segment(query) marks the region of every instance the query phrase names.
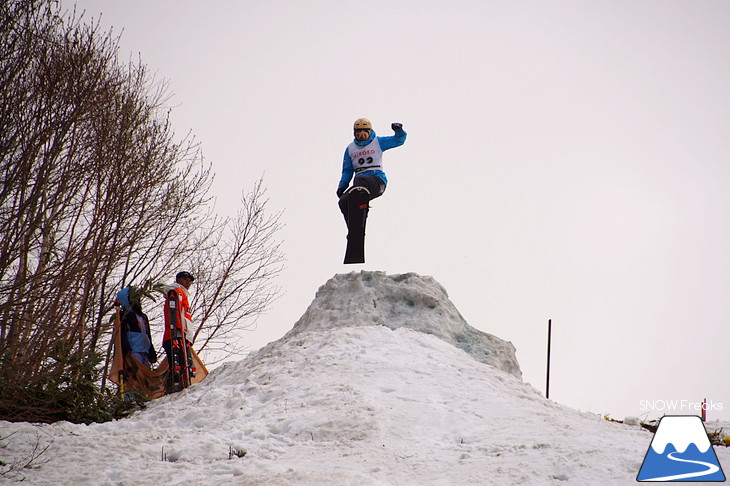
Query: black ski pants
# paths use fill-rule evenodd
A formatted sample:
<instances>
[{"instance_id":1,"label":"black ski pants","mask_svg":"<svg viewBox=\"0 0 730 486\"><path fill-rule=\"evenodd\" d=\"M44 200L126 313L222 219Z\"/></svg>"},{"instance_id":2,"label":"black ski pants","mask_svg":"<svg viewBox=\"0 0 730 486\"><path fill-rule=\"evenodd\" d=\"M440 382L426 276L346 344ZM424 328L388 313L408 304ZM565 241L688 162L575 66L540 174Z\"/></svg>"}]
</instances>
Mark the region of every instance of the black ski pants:
<instances>
[{"instance_id":1,"label":"black ski pants","mask_svg":"<svg viewBox=\"0 0 730 486\"><path fill-rule=\"evenodd\" d=\"M353 184L342 196L339 201L339 206L347 224L348 218L348 196L354 187L365 187L369 192L369 199L371 200L381 196L385 192L386 184L378 176L371 174L367 174L365 175L356 175Z\"/></svg>"}]
</instances>

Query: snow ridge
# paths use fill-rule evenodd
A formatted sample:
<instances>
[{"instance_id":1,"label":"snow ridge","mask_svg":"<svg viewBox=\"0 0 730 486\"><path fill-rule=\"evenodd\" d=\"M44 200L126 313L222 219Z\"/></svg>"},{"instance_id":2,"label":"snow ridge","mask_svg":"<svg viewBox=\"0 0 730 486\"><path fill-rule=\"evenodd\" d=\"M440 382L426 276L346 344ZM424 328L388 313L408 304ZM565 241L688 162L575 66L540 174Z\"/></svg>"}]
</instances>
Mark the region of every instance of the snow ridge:
<instances>
[{"instance_id":1,"label":"snow ridge","mask_svg":"<svg viewBox=\"0 0 730 486\"><path fill-rule=\"evenodd\" d=\"M476 360L495 367L521 379L522 375L512 343L476 329L466 322L449 298L445 289L434 278L413 273L387 276L384 272L362 271L336 275L318 289L314 300L295 326L284 338L305 332L320 331L342 326L384 326L392 329L407 328L436 336L471 355Z\"/></svg>"}]
</instances>

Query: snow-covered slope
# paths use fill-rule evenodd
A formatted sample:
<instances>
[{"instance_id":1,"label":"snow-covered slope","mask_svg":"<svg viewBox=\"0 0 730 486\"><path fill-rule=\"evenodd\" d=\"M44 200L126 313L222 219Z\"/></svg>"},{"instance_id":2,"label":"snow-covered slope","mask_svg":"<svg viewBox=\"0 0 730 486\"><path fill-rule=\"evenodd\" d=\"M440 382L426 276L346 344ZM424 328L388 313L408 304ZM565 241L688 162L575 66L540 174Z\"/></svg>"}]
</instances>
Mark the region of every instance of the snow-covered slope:
<instances>
[{"instance_id":1,"label":"snow-covered slope","mask_svg":"<svg viewBox=\"0 0 730 486\"><path fill-rule=\"evenodd\" d=\"M35 468L18 470L12 477L37 485L276 485L401 485L632 485L653 435L638 428L604 421L595 415L580 413L547 400L517 377L478 360L432 332L425 332L427 321L420 321L421 330L403 326L389 327L364 322L365 316L352 307L352 321L323 323L314 317L330 315L325 300L339 302L336 289L351 276L339 276L323 287L307 313L289 334L239 362L227 364L213 371L205 381L173 396L161 398L126 420L89 426L62 423L46 426L0 422L0 460L11 465L31 456L32 446L51 444ZM429 279L376 276L408 287ZM718 449L719 460L730 464L730 454ZM392 290L406 296L415 293L412 289ZM353 295L341 289L341 298Z\"/></svg>"}]
</instances>

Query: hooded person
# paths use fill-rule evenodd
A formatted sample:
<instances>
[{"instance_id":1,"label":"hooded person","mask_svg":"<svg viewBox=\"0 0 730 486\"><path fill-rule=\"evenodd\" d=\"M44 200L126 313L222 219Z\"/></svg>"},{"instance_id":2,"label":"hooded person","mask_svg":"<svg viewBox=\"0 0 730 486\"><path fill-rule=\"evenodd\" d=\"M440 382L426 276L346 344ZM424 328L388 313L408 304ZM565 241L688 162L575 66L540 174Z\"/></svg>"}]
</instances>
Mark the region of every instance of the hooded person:
<instances>
[{"instance_id":1,"label":"hooded person","mask_svg":"<svg viewBox=\"0 0 730 486\"><path fill-rule=\"evenodd\" d=\"M121 307L121 315L120 319L122 351L124 355L130 354L149 369L157 360L157 354L152 342L148 316L142 312L141 299L142 292L134 286L129 286L118 292L117 297Z\"/></svg>"}]
</instances>

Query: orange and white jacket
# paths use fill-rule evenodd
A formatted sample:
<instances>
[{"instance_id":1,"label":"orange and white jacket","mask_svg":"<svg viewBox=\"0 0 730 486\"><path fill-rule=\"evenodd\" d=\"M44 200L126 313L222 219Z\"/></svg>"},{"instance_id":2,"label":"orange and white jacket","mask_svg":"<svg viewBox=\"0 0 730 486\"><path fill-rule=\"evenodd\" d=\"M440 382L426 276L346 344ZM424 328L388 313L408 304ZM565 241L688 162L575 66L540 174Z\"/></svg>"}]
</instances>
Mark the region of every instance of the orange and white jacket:
<instances>
[{"instance_id":1,"label":"orange and white jacket","mask_svg":"<svg viewBox=\"0 0 730 486\"><path fill-rule=\"evenodd\" d=\"M187 290L181 285L176 283L166 288L167 292L173 290L177 293L178 306L177 304L179 328L182 330L184 337L189 340L187 336L189 330L192 326L192 315ZM169 317L167 310L167 302L165 301L163 312L165 324L163 342L170 340L171 336Z\"/></svg>"}]
</instances>

